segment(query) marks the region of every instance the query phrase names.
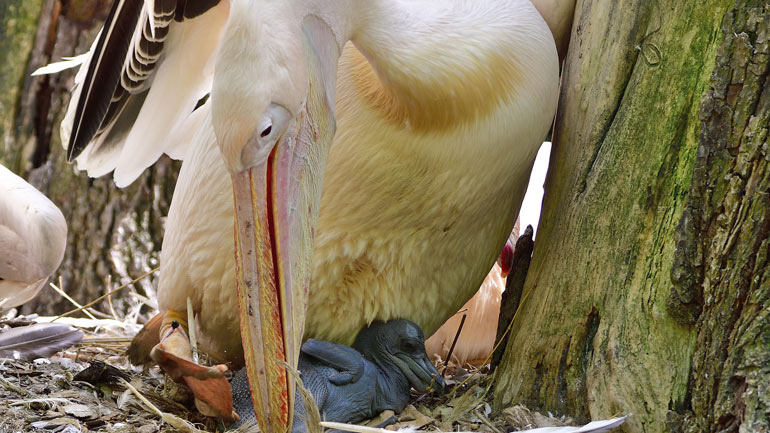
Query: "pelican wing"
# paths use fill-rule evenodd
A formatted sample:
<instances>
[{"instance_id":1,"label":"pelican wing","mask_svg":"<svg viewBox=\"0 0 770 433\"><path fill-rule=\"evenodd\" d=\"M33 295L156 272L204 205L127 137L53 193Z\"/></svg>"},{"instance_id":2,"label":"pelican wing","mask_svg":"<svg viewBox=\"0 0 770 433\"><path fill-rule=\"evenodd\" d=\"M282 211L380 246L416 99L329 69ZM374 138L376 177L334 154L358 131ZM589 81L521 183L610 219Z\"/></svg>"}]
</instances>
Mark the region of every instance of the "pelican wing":
<instances>
[{"instance_id":1,"label":"pelican wing","mask_svg":"<svg viewBox=\"0 0 770 433\"><path fill-rule=\"evenodd\" d=\"M90 176L101 176L115 169L115 181L120 187L128 184L165 152L173 157L184 158L184 145L200 119L194 112L199 101L209 93L213 71L213 60L229 10L228 1L215 0L116 0L101 32L76 78L76 87L62 127L62 141L67 147L68 159L77 161L78 167L87 170Z\"/></svg>"}]
</instances>

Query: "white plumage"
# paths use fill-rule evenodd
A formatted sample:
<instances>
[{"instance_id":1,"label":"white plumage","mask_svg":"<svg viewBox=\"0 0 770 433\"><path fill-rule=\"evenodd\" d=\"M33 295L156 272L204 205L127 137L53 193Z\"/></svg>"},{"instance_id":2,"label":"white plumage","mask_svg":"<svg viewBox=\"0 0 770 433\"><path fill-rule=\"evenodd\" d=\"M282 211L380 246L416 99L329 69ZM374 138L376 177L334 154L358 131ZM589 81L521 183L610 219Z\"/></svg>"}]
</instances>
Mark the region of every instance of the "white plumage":
<instances>
[{"instance_id":1,"label":"white plumage","mask_svg":"<svg viewBox=\"0 0 770 433\"><path fill-rule=\"evenodd\" d=\"M337 135L330 151L315 243L305 336L349 343L361 327L373 320L406 317L419 323L428 336L473 295L508 235L526 186L531 165L555 107L556 63L540 62L534 51L549 49L546 41L530 40L532 54L519 56L523 67L543 72L522 75L522 87L511 105L502 105L489 117L458 131L420 134L387 122L361 97L360 67L370 68L350 43L341 55L337 86ZM184 310L187 296L191 296L203 335L226 360L240 357L240 339L231 313L237 309L232 237L233 215L229 178L214 136L205 122L195 141L194 153L184 162L167 223L168 227L161 258L162 272L158 295L162 310ZM483 43L514 52L517 42L506 45L494 38ZM552 87L539 84L543 73L551 76ZM425 74L442 72L434 64Z\"/></svg>"},{"instance_id":2,"label":"white plumage","mask_svg":"<svg viewBox=\"0 0 770 433\"><path fill-rule=\"evenodd\" d=\"M60 264L64 255L67 233L67 226L61 211L46 197L35 188L0 164L0 310L20 305L34 298Z\"/></svg>"}]
</instances>

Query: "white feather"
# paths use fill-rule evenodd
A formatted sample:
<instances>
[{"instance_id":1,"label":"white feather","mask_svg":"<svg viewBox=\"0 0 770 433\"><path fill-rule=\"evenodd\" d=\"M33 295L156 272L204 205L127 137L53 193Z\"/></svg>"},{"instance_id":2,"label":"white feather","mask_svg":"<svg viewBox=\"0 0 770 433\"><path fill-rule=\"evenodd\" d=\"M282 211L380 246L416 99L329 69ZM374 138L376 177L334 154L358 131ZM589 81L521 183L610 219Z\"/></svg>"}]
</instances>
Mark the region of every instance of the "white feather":
<instances>
[{"instance_id":1,"label":"white feather","mask_svg":"<svg viewBox=\"0 0 770 433\"><path fill-rule=\"evenodd\" d=\"M62 146L66 149L70 138L78 99L82 90L82 85L85 79L90 61L103 29L97 34L88 52L75 57L81 57L82 59L80 67L74 79L74 86L67 110L60 126L60 134Z\"/></svg>"},{"instance_id":2,"label":"white feather","mask_svg":"<svg viewBox=\"0 0 770 433\"><path fill-rule=\"evenodd\" d=\"M528 433L600 433L609 431L623 424L627 416L623 416L606 420L593 421L583 426L577 427L546 427L528 430L525 431Z\"/></svg>"},{"instance_id":3,"label":"white feather","mask_svg":"<svg viewBox=\"0 0 770 433\"><path fill-rule=\"evenodd\" d=\"M154 39L155 37L155 32L156 24L155 20L154 13L151 12L155 10L154 4L154 0L144 0L145 6L144 11L148 13L148 17L149 21L151 34Z\"/></svg>"},{"instance_id":4,"label":"white feather","mask_svg":"<svg viewBox=\"0 0 770 433\"><path fill-rule=\"evenodd\" d=\"M186 124L198 101L211 90L212 70L208 65L215 56L222 29L227 17L227 8L217 7L195 19L176 24L170 29L165 48L166 54L154 76L152 86L140 112L122 147L121 155L115 166L114 180L119 187L124 187L132 182L165 152L183 160L188 142L177 142L169 139L170 134L180 128L187 128Z\"/></svg>"},{"instance_id":5,"label":"white feather","mask_svg":"<svg viewBox=\"0 0 770 433\"><path fill-rule=\"evenodd\" d=\"M31 75L34 76L44 75L57 73L80 65L90 59L90 55L88 52L72 57L63 57L63 60L58 62L54 62L35 70Z\"/></svg>"}]
</instances>

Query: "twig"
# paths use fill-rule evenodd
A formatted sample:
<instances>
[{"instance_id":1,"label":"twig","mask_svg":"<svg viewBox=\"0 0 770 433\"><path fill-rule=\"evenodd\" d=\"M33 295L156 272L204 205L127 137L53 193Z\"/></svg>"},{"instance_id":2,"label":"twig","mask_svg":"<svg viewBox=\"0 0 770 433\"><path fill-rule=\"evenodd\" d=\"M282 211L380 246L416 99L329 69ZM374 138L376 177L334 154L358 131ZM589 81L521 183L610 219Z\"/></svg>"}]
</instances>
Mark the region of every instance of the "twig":
<instances>
[{"instance_id":1,"label":"twig","mask_svg":"<svg viewBox=\"0 0 770 433\"><path fill-rule=\"evenodd\" d=\"M321 426L331 429L351 432L360 433L392 433L392 431L387 430L383 428L355 425L356 424L351 424L335 422L327 422L325 421L320 423Z\"/></svg>"},{"instance_id":2,"label":"twig","mask_svg":"<svg viewBox=\"0 0 770 433\"><path fill-rule=\"evenodd\" d=\"M500 429L490 422L490 421L484 414L480 413L478 409L473 410L475 416L485 425L491 429L494 433L502 433Z\"/></svg>"},{"instance_id":3,"label":"twig","mask_svg":"<svg viewBox=\"0 0 770 433\"><path fill-rule=\"evenodd\" d=\"M113 317L108 314L102 312L98 310L91 308L90 309L91 313L94 315L103 319L115 320Z\"/></svg>"},{"instance_id":4,"label":"twig","mask_svg":"<svg viewBox=\"0 0 770 433\"><path fill-rule=\"evenodd\" d=\"M495 344L491 352L490 353L481 365L487 365L491 360L493 355L499 348L502 343L506 341L506 337L511 331L514 320L511 320L505 330L500 339ZM472 379L479 373L480 369L478 369L471 374L455 387L454 389L458 389ZM537 269L535 274L533 288L537 286L537 282L541 273L543 266L547 261L543 261ZM522 297L519 303L521 306L529 296L532 291L526 293L522 293ZM548 257L549 250L547 246L544 257ZM498 373L495 370L495 375Z\"/></svg>"},{"instance_id":5,"label":"twig","mask_svg":"<svg viewBox=\"0 0 770 433\"><path fill-rule=\"evenodd\" d=\"M172 414L164 413L153 404L146 398L133 386L129 382L122 378L119 378L120 383L128 389L143 403L147 406L150 411L154 413L171 426L179 431L193 433L206 433L191 425L190 423Z\"/></svg>"},{"instance_id":6,"label":"twig","mask_svg":"<svg viewBox=\"0 0 770 433\"><path fill-rule=\"evenodd\" d=\"M120 320L117 316L117 315L112 302L112 297L109 293L109 289L107 299L109 308L113 318L116 320ZM111 287L111 281L112 277L111 275L107 275L106 289Z\"/></svg>"},{"instance_id":7,"label":"twig","mask_svg":"<svg viewBox=\"0 0 770 433\"><path fill-rule=\"evenodd\" d=\"M158 267L138 277L130 282L123 285L95 299L81 307L64 313L58 316L53 321L57 320L59 318L68 316L75 313L83 310L92 306L98 302L113 294L124 289L129 286L139 281L156 272L161 268Z\"/></svg>"},{"instance_id":8,"label":"twig","mask_svg":"<svg viewBox=\"0 0 770 433\"><path fill-rule=\"evenodd\" d=\"M331 429L339 430L358 433L393 433L393 431L381 428L362 426L353 424L349 424L336 422L324 422L319 423L324 427ZM469 432L452 432L455 433L471 433ZM443 433L441 432L433 432L436 433Z\"/></svg>"},{"instance_id":9,"label":"twig","mask_svg":"<svg viewBox=\"0 0 770 433\"><path fill-rule=\"evenodd\" d=\"M50 287L59 294L71 303L77 307L85 313L90 319L96 320L96 317L87 310L76 301L67 294L59 287L58 287L53 283L49 283ZM59 281L60 287L62 284L61 277L60 276Z\"/></svg>"},{"instance_id":10,"label":"twig","mask_svg":"<svg viewBox=\"0 0 770 433\"><path fill-rule=\"evenodd\" d=\"M446 372L447 368L459 337L465 322L467 315L464 313L462 317L455 336L451 345L446 359L446 363L442 372L442 377Z\"/></svg>"},{"instance_id":11,"label":"twig","mask_svg":"<svg viewBox=\"0 0 770 433\"><path fill-rule=\"evenodd\" d=\"M8 390L16 393L23 396L28 397L32 395L29 391L18 386L5 380L1 375L0 378L0 384Z\"/></svg>"},{"instance_id":12,"label":"twig","mask_svg":"<svg viewBox=\"0 0 770 433\"><path fill-rule=\"evenodd\" d=\"M305 410L305 419L302 420L306 425L308 433L322 433L323 429L318 426L321 424L321 415L314 398L310 391L305 387L300 375L300 372L293 368L288 363L281 361L278 362L294 377L297 391L301 396L304 410ZM293 423L299 422L297 418L294 418Z\"/></svg>"},{"instance_id":13,"label":"twig","mask_svg":"<svg viewBox=\"0 0 770 433\"><path fill-rule=\"evenodd\" d=\"M199 363L199 355L197 343L196 327L194 319L194 315L193 311L192 304L190 297L187 297L187 310L188 336L192 351L192 361L197 364Z\"/></svg>"},{"instance_id":14,"label":"twig","mask_svg":"<svg viewBox=\"0 0 770 433\"><path fill-rule=\"evenodd\" d=\"M130 337L93 337L87 336L82 340L84 344L87 343L112 343L119 344L130 343L133 339Z\"/></svg>"},{"instance_id":15,"label":"twig","mask_svg":"<svg viewBox=\"0 0 770 433\"><path fill-rule=\"evenodd\" d=\"M16 399L6 400L10 406L17 406L25 404L36 403L72 403L71 401L65 398L59 398L55 397L53 398L43 398L21 399Z\"/></svg>"}]
</instances>

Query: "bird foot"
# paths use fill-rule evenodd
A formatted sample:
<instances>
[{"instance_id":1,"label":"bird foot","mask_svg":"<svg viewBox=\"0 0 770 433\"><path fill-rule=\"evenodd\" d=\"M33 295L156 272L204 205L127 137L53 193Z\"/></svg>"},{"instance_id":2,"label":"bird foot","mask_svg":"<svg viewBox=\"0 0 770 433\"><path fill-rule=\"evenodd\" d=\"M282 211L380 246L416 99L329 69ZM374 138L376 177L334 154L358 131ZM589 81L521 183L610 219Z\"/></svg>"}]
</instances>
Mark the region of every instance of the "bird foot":
<instances>
[{"instance_id":1,"label":"bird foot","mask_svg":"<svg viewBox=\"0 0 770 433\"><path fill-rule=\"evenodd\" d=\"M160 341L160 336L164 314L159 313L146 322L142 328L132 340L126 352L131 363L135 365L145 365L153 362L150 354L152 350Z\"/></svg>"},{"instance_id":2,"label":"bird foot","mask_svg":"<svg viewBox=\"0 0 770 433\"><path fill-rule=\"evenodd\" d=\"M189 341L184 331L177 321L171 323L171 329L165 332L160 342L151 350L151 356L158 364L175 382L186 384L194 394L196 406L201 413L206 416L221 418L228 423L237 420L238 416L233 410L233 405L230 385L224 375L228 369L223 363L212 367L202 366L192 361L192 352Z\"/></svg>"}]
</instances>

